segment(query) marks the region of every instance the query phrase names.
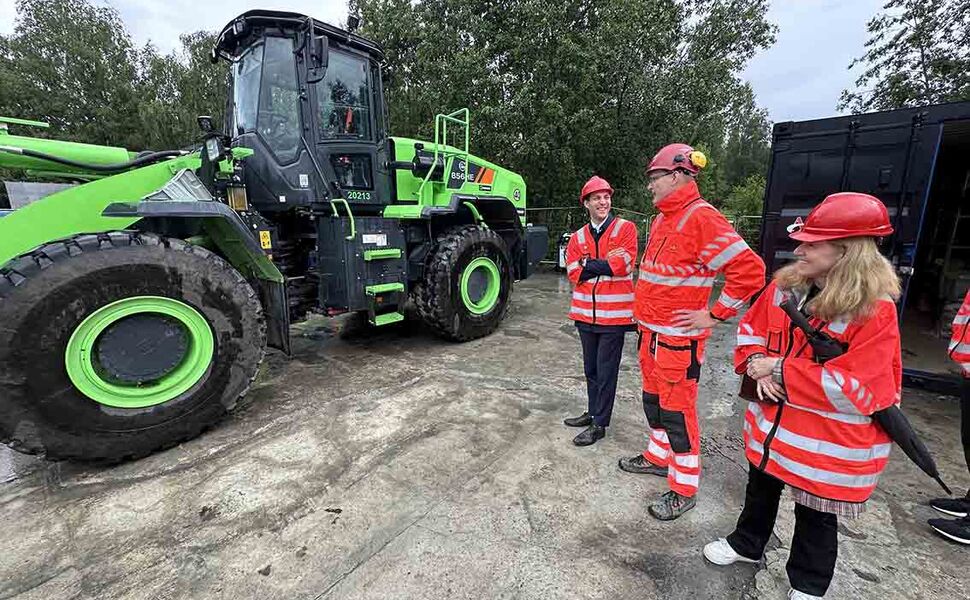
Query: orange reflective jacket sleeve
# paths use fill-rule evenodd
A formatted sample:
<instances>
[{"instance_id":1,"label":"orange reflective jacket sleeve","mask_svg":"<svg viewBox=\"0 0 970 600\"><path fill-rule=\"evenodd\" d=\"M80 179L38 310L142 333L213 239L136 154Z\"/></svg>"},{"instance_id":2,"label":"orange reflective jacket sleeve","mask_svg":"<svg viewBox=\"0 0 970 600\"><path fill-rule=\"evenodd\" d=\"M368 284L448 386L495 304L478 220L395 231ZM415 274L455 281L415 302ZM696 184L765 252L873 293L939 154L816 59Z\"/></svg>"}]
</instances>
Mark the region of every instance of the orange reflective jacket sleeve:
<instances>
[{"instance_id":1,"label":"orange reflective jacket sleeve","mask_svg":"<svg viewBox=\"0 0 970 600\"><path fill-rule=\"evenodd\" d=\"M619 225L620 229L615 240L610 242L610 249L620 248L624 251L622 255L614 256L608 258L609 265L615 277L623 277L628 275L632 272L637 256L637 232L636 227L631 221L624 221Z\"/></svg>"},{"instance_id":2,"label":"orange reflective jacket sleeve","mask_svg":"<svg viewBox=\"0 0 970 600\"><path fill-rule=\"evenodd\" d=\"M582 266L580 266L579 261L583 255L583 251L578 240L578 236L574 234L571 236L567 245L566 256L566 265L567 277L574 286L579 283L579 278L582 272Z\"/></svg>"},{"instance_id":3,"label":"orange reflective jacket sleeve","mask_svg":"<svg viewBox=\"0 0 970 600\"><path fill-rule=\"evenodd\" d=\"M879 301L873 315L864 321L848 342L848 352L821 365L810 358L785 358L783 369L784 385L790 404L822 411L854 415L871 415L898 402L901 385L900 338L895 304L889 300Z\"/></svg>"},{"instance_id":4,"label":"orange reflective jacket sleeve","mask_svg":"<svg viewBox=\"0 0 970 600\"><path fill-rule=\"evenodd\" d=\"M771 284L745 314L739 323L737 330L736 347L734 356L736 373L740 374L746 371L748 357L754 354L768 354L767 346L768 310L776 284Z\"/></svg>"}]
</instances>

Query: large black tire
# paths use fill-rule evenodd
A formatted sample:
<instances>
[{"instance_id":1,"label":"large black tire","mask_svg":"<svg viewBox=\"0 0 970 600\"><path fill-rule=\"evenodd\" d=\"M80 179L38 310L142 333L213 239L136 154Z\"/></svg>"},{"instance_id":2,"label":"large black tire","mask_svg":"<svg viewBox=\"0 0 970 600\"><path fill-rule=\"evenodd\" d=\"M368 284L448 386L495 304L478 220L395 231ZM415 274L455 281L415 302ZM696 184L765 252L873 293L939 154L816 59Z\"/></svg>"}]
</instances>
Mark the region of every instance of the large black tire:
<instances>
[{"instance_id":1,"label":"large black tire","mask_svg":"<svg viewBox=\"0 0 970 600\"><path fill-rule=\"evenodd\" d=\"M424 278L414 287L413 300L419 315L436 334L453 341L466 341L488 335L496 329L507 313L513 285L512 272L508 249L503 239L493 231L477 225L466 225L451 229L438 236L433 249L429 256ZM485 314L476 314L467 307L461 296L461 277L466 267L481 256L490 260L498 267L500 286L495 304Z\"/></svg>"},{"instance_id":2,"label":"large black tire","mask_svg":"<svg viewBox=\"0 0 970 600\"><path fill-rule=\"evenodd\" d=\"M253 382L265 351L266 333L262 307L253 288L230 264L206 249L177 240L133 232L114 232L106 234L86 235L46 245L3 266L0 277L0 440L21 452L44 455L48 459L75 459L113 462L137 458L197 436L228 413ZM215 352L205 372L189 390L157 405L141 408L120 408L96 402L75 388L65 366L65 351L72 333L93 311L122 299L141 296L168 297L194 308L211 328Z\"/></svg>"}]
</instances>

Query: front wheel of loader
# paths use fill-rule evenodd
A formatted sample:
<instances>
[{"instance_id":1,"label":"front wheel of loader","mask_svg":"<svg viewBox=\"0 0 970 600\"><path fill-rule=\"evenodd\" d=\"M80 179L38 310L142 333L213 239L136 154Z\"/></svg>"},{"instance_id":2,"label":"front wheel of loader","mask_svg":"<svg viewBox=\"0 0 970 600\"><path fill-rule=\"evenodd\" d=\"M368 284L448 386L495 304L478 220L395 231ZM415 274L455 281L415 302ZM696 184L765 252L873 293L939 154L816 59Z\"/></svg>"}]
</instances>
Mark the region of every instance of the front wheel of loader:
<instances>
[{"instance_id":1,"label":"front wheel of loader","mask_svg":"<svg viewBox=\"0 0 970 600\"><path fill-rule=\"evenodd\" d=\"M265 351L266 332L262 309L253 287L234 268L214 253L181 241L133 231L88 235L48 244L0 268L0 439L18 451L44 455L49 459L75 459L113 462L140 457L194 437L226 415L252 383Z\"/></svg>"},{"instance_id":2,"label":"front wheel of loader","mask_svg":"<svg viewBox=\"0 0 970 600\"><path fill-rule=\"evenodd\" d=\"M454 341L465 341L488 335L496 329L507 312L512 289L512 273L508 249L503 239L493 231L478 225L467 225L451 229L438 237L425 271L425 278L416 286L414 300L419 315L439 335Z\"/></svg>"}]
</instances>

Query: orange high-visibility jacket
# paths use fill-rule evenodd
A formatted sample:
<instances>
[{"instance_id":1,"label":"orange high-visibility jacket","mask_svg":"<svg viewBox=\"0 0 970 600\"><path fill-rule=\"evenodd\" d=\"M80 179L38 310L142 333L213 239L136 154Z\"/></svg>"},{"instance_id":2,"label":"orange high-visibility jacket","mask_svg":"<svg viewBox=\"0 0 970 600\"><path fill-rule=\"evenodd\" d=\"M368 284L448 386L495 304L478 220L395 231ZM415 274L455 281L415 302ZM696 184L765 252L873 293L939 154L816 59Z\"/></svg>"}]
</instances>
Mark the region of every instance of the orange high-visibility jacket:
<instances>
[{"instance_id":1,"label":"orange high-visibility jacket","mask_svg":"<svg viewBox=\"0 0 970 600\"><path fill-rule=\"evenodd\" d=\"M872 315L851 320L840 319L825 323L812 317L812 324L834 338L848 344L847 352L822 364L815 363L810 345L800 328L790 328L790 320L780 307L784 293L772 282L739 323L735 356L736 373L744 373L748 356L756 353L785 357L782 372L787 401L783 404L749 402L744 425L746 456L751 463L788 484L824 498L854 502L863 502L871 495L888 460L892 444L891 439L870 415L899 402L902 378L900 341L895 304L890 299L879 300Z\"/></svg>"},{"instance_id":2,"label":"orange high-visibility jacket","mask_svg":"<svg viewBox=\"0 0 970 600\"><path fill-rule=\"evenodd\" d=\"M949 346L949 356L961 366L964 378L970 378L970 290L968 290L964 300L952 324L952 331L951 340Z\"/></svg>"},{"instance_id":3,"label":"orange high-visibility jacket","mask_svg":"<svg viewBox=\"0 0 970 600\"><path fill-rule=\"evenodd\" d=\"M632 222L615 217L596 243L589 223L577 231L570 238L566 251L567 275L574 287L569 319L599 325L631 325L633 321L633 286L632 267L637 255L637 229ZM579 262L583 258L607 260L614 276L600 276L584 281L578 281L583 269ZM606 257L610 251L618 248L624 251L618 256Z\"/></svg>"},{"instance_id":4,"label":"orange high-visibility jacket","mask_svg":"<svg viewBox=\"0 0 970 600\"><path fill-rule=\"evenodd\" d=\"M641 261L636 290L635 316L640 329L670 335L692 338L707 338L711 330L687 329L673 326L674 311L680 309L706 309L717 272L725 272L725 285L710 314L723 321L734 316L745 301L763 287L765 279L765 264L737 233L720 212L702 199L696 184L692 182L662 199L657 205L662 212L655 217L651 226L647 247Z\"/></svg>"}]
</instances>

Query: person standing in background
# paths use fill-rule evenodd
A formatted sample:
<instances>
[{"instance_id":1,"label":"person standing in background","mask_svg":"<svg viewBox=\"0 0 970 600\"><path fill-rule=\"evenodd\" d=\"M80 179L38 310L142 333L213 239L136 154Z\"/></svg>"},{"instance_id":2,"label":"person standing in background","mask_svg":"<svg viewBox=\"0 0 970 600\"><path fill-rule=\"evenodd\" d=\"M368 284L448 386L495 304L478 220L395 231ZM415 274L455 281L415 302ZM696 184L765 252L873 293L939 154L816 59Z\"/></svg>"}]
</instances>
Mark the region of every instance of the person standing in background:
<instances>
[{"instance_id":1,"label":"person standing in background","mask_svg":"<svg viewBox=\"0 0 970 600\"><path fill-rule=\"evenodd\" d=\"M615 397L620 360L626 332L635 330L633 318L633 286L632 267L637 255L637 229L632 222L611 215L613 189L605 179L594 176L583 186L579 202L588 212L590 221L571 236L566 250L567 275L573 287L569 318L574 321L580 336L587 387L587 410L579 416L565 419L563 424L573 427L586 427L572 442L578 446L590 445L603 438L610 421Z\"/></svg>"},{"instance_id":2,"label":"person standing in background","mask_svg":"<svg viewBox=\"0 0 970 600\"><path fill-rule=\"evenodd\" d=\"M970 470L970 290L968 290L964 300L952 324L951 340L949 346L949 357L961 367L962 374L961 391L961 439L965 460ZM936 531L948 539L963 544L970 544L970 490L963 498L939 498L931 500L930 504L935 510L958 519L931 519L927 522Z\"/></svg>"}]
</instances>

